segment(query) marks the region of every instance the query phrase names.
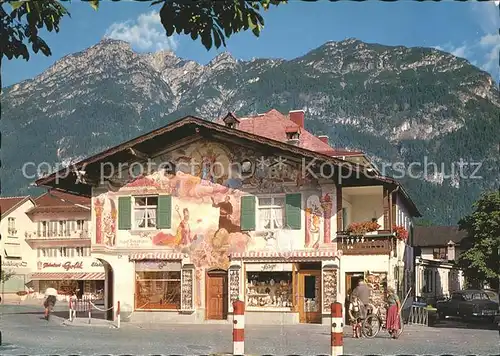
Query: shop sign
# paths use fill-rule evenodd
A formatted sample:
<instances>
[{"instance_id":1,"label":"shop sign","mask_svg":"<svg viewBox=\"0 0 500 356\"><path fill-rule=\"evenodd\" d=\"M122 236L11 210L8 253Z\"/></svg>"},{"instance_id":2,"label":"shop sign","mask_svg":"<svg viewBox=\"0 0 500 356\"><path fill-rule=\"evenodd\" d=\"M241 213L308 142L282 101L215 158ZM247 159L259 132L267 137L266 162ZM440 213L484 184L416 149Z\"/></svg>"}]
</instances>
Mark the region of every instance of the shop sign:
<instances>
[{"instance_id":1,"label":"shop sign","mask_svg":"<svg viewBox=\"0 0 500 356\"><path fill-rule=\"evenodd\" d=\"M71 261L68 261L63 263L59 262L38 262L38 267L39 269L52 268L62 268L66 271L77 269L83 269L83 262L81 261L72 263Z\"/></svg>"},{"instance_id":2,"label":"shop sign","mask_svg":"<svg viewBox=\"0 0 500 356\"><path fill-rule=\"evenodd\" d=\"M91 267L103 267L103 264L99 261L95 261L91 263Z\"/></svg>"},{"instance_id":3,"label":"shop sign","mask_svg":"<svg viewBox=\"0 0 500 356\"><path fill-rule=\"evenodd\" d=\"M132 248L149 247L151 244L151 240L147 239L143 239L132 238L128 239L122 240L117 243L117 246L122 247L128 248Z\"/></svg>"},{"instance_id":4,"label":"shop sign","mask_svg":"<svg viewBox=\"0 0 500 356\"><path fill-rule=\"evenodd\" d=\"M292 264L290 263L266 263L262 264L254 263L248 263L245 265L246 270L250 272L281 272L285 271L290 272L292 271Z\"/></svg>"},{"instance_id":5,"label":"shop sign","mask_svg":"<svg viewBox=\"0 0 500 356\"><path fill-rule=\"evenodd\" d=\"M139 261L141 262L136 262L135 267L136 267L136 271L180 271L181 269L181 263L179 262L161 261Z\"/></svg>"},{"instance_id":6,"label":"shop sign","mask_svg":"<svg viewBox=\"0 0 500 356\"><path fill-rule=\"evenodd\" d=\"M2 261L1 265L6 267L23 268L27 267L27 262L23 261L13 261L2 259Z\"/></svg>"}]
</instances>

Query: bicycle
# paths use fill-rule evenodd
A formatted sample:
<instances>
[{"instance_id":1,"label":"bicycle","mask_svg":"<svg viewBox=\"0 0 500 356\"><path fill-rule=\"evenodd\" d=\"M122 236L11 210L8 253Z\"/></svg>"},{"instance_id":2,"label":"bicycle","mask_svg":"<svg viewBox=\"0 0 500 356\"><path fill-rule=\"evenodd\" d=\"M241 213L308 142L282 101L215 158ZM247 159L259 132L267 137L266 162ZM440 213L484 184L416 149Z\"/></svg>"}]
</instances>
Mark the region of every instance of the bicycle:
<instances>
[{"instance_id":1,"label":"bicycle","mask_svg":"<svg viewBox=\"0 0 500 356\"><path fill-rule=\"evenodd\" d=\"M361 331L363 336L367 338L373 338L377 336L381 329L386 329L386 316L381 313L380 308L375 308L374 306L370 306L366 317L363 321ZM400 336L403 332L404 324L403 317L400 309L399 316L399 321L400 327L396 336L396 338Z\"/></svg>"}]
</instances>

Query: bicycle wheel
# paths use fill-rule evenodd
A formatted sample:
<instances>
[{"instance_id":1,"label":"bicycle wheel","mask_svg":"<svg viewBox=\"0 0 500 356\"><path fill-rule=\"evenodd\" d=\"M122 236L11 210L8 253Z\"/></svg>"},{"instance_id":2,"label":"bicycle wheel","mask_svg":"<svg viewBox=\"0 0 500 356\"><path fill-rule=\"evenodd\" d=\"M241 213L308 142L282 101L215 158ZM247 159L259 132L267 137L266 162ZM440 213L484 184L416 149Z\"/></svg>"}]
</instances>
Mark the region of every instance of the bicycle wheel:
<instances>
[{"instance_id":1,"label":"bicycle wheel","mask_svg":"<svg viewBox=\"0 0 500 356\"><path fill-rule=\"evenodd\" d=\"M374 338L379 332L382 326L382 322L378 316L373 314L369 314L365 319L362 324L361 333L367 338Z\"/></svg>"}]
</instances>

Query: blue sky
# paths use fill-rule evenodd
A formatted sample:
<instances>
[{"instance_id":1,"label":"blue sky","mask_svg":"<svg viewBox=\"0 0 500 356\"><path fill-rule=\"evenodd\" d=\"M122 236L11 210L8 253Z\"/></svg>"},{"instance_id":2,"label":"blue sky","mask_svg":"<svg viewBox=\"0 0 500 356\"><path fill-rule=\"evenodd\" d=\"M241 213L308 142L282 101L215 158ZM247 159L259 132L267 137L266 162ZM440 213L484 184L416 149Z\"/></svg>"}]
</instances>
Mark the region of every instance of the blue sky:
<instances>
[{"instance_id":1,"label":"blue sky","mask_svg":"<svg viewBox=\"0 0 500 356\"><path fill-rule=\"evenodd\" d=\"M274 8L264 13L266 25L259 39L248 33L238 34L229 39L227 49L235 58L250 59L254 57L266 57L290 59L300 56L330 40L338 41L348 38L357 38L365 42L392 45L435 47L465 58L479 67L490 72L496 82L499 78L498 59L500 40L498 32L500 21L499 11L493 2L487 3L446 1L437 3L431 2L422 3L405 0L393 3L373 1L365 2L336 2L320 1L313 3L290 0L288 4ZM180 57L206 63L223 50L206 51L199 41L193 41L187 36L165 37L157 15L159 6L152 7L148 4L124 1L116 3L103 2L96 13L88 4L75 1L67 5L72 17L63 19L60 33L43 35L53 52L51 57L33 53L29 62L19 59L4 62L2 67L3 85L7 86L41 73L62 56L80 51L96 43L105 36L128 40L137 52L171 49Z\"/></svg>"}]
</instances>

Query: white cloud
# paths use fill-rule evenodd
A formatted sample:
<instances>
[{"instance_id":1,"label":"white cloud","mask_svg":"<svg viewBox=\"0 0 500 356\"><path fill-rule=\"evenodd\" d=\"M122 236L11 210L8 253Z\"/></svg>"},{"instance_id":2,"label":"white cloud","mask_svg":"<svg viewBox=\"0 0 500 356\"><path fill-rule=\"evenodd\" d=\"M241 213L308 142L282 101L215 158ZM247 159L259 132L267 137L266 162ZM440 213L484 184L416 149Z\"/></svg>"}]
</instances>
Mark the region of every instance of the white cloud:
<instances>
[{"instance_id":1,"label":"white cloud","mask_svg":"<svg viewBox=\"0 0 500 356\"><path fill-rule=\"evenodd\" d=\"M135 21L129 21L118 23L114 23L106 30L105 37L129 42L133 48L143 51L154 50L175 50L177 47L177 43L174 37L167 37L164 29L160 21L160 15L155 11L151 11L153 12L140 14Z\"/></svg>"}]
</instances>

